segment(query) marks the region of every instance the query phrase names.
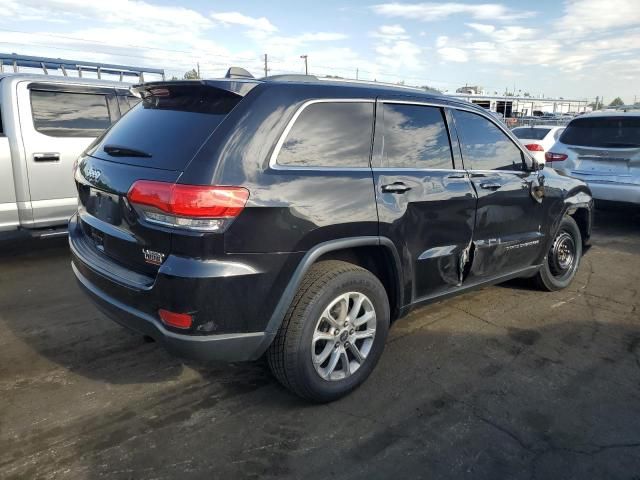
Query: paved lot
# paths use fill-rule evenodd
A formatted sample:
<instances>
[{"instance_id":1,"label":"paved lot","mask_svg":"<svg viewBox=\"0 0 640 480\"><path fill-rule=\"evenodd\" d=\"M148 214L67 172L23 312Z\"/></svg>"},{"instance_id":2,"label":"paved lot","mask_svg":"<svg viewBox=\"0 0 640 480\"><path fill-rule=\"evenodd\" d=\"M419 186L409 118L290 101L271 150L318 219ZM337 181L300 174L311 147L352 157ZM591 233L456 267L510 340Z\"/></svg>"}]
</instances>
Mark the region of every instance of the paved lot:
<instances>
[{"instance_id":1,"label":"paved lot","mask_svg":"<svg viewBox=\"0 0 640 480\"><path fill-rule=\"evenodd\" d=\"M570 290L544 295L518 283L488 288L415 311L393 327L384 356L369 382L348 398L327 406L308 406L287 393L272 378L263 364L210 367L187 366L102 317L82 296L74 282L64 241L30 243L5 249L0 263L0 478L155 478L325 478L640 479L640 219L638 213L598 212L595 239Z\"/></svg>"}]
</instances>

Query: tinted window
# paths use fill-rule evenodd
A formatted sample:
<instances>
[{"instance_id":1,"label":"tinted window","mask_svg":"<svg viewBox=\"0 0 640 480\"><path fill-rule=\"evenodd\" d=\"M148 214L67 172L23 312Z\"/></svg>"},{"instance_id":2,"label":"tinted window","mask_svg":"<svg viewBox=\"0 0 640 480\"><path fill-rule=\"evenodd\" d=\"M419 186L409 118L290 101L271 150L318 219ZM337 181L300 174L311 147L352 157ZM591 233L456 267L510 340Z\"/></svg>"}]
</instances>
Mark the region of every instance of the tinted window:
<instances>
[{"instance_id":1,"label":"tinted window","mask_svg":"<svg viewBox=\"0 0 640 480\"><path fill-rule=\"evenodd\" d=\"M563 128L555 131L554 136L554 140L558 140L564 130L564 128Z\"/></svg>"},{"instance_id":2,"label":"tinted window","mask_svg":"<svg viewBox=\"0 0 640 480\"><path fill-rule=\"evenodd\" d=\"M31 97L32 112L35 130L43 134L55 137L96 137L111 124L105 95L93 94L41 91L31 90Z\"/></svg>"},{"instance_id":3,"label":"tinted window","mask_svg":"<svg viewBox=\"0 0 640 480\"><path fill-rule=\"evenodd\" d=\"M356 167L368 167L371 143L374 103L354 102L340 102L326 103L309 104L298 117L288 134L277 157L278 164L290 166Z\"/></svg>"},{"instance_id":4,"label":"tinted window","mask_svg":"<svg viewBox=\"0 0 640 480\"><path fill-rule=\"evenodd\" d=\"M640 146L640 116L632 117L612 116L605 117L581 118L571 121L562 134L560 141L566 144L580 146L608 148L615 148L636 147Z\"/></svg>"},{"instance_id":5,"label":"tinted window","mask_svg":"<svg viewBox=\"0 0 640 480\"><path fill-rule=\"evenodd\" d=\"M141 101L141 99L137 97L131 96L118 96L118 102L120 110L121 115L123 115Z\"/></svg>"},{"instance_id":6,"label":"tinted window","mask_svg":"<svg viewBox=\"0 0 640 480\"><path fill-rule=\"evenodd\" d=\"M521 151L506 134L490 121L479 115L464 111L454 110L457 131L460 137L464 161L466 169L483 170L522 170L523 158Z\"/></svg>"},{"instance_id":7,"label":"tinted window","mask_svg":"<svg viewBox=\"0 0 640 480\"><path fill-rule=\"evenodd\" d=\"M512 130L513 134L517 137L521 139L542 140L549 133L550 129L546 128L519 127Z\"/></svg>"},{"instance_id":8,"label":"tinted window","mask_svg":"<svg viewBox=\"0 0 640 480\"><path fill-rule=\"evenodd\" d=\"M242 97L210 87L194 85L184 86L175 86L158 88L157 96L148 96L113 125L102 140L89 153L94 156L115 162L171 170L180 170L190 161L209 136L241 99ZM132 149L147 155L134 156L111 155L102 148L113 145Z\"/></svg>"},{"instance_id":9,"label":"tinted window","mask_svg":"<svg viewBox=\"0 0 640 480\"><path fill-rule=\"evenodd\" d=\"M383 167L439 169L452 169L452 157L448 134L442 110L436 107L400 104L385 104L383 116Z\"/></svg>"}]
</instances>

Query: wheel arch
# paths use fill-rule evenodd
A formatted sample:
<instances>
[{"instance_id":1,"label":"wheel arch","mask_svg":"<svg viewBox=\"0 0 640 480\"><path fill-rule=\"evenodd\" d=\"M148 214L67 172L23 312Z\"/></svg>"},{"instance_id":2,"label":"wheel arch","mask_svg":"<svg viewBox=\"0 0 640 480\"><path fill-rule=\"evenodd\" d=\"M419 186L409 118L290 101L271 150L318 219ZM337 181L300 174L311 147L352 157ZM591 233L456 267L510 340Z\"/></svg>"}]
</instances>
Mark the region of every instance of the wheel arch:
<instances>
[{"instance_id":1,"label":"wheel arch","mask_svg":"<svg viewBox=\"0 0 640 480\"><path fill-rule=\"evenodd\" d=\"M404 300L401 285L401 267L400 258L394 244L388 238L375 236L362 236L339 239L321 243L309 250L300 261L270 318L266 328L265 344L262 353L266 350L278 331L285 315L301 283L304 276L312 265L319 261L331 259L344 260L358 265L371 271L380 279L388 293L390 303L392 319L400 317Z\"/></svg>"}]
</instances>

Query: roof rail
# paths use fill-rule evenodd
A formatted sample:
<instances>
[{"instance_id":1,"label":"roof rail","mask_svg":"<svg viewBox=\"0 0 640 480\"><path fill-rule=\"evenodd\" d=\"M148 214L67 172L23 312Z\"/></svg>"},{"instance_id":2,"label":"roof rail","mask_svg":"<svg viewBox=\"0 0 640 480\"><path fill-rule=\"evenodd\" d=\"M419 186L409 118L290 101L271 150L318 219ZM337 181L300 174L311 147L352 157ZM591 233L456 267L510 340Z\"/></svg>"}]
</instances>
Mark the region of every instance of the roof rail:
<instances>
[{"instance_id":1,"label":"roof rail","mask_svg":"<svg viewBox=\"0 0 640 480\"><path fill-rule=\"evenodd\" d=\"M325 81L341 82L346 83L352 83L375 86L384 86L393 87L410 90L416 90L422 92L440 94L440 92L430 88L428 89L420 87L409 86L405 85L388 82L365 80L343 78L331 77L319 77L318 80Z\"/></svg>"},{"instance_id":2,"label":"roof rail","mask_svg":"<svg viewBox=\"0 0 640 480\"><path fill-rule=\"evenodd\" d=\"M284 82L291 81L316 81L319 79L315 75L295 74L281 74L279 75L274 75L266 77L263 77L259 80L276 82L280 81Z\"/></svg>"},{"instance_id":3,"label":"roof rail","mask_svg":"<svg viewBox=\"0 0 640 480\"><path fill-rule=\"evenodd\" d=\"M11 67L13 72L19 72L19 67L41 68L46 76L49 70L60 70L64 76L68 76L68 70L76 70L80 78L84 72L95 72L99 80L102 73L119 75L121 81L126 77L138 77L140 82L144 82L144 74L148 73L161 75L164 81L165 75L164 69L151 68L99 63L65 59L30 56L0 53L0 73L4 72L5 65Z\"/></svg>"}]
</instances>

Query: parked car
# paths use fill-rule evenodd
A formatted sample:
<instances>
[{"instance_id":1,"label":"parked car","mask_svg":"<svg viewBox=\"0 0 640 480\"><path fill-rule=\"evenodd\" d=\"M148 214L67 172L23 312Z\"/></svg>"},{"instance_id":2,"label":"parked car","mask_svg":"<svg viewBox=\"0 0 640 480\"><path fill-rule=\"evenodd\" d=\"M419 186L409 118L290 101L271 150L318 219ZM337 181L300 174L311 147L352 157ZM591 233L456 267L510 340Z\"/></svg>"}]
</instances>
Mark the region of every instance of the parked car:
<instances>
[{"instance_id":1,"label":"parked car","mask_svg":"<svg viewBox=\"0 0 640 480\"><path fill-rule=\"evenodd\" d=\"M612 201L640 205L640 112L597 112L579 116L570 122L556 144L546 154L546 160L556 170L584 181L589 185L596 200Z\"/></svg>"},{"instance_id":2,"label":"parked car","mask_svg":"<svg viewBox=\"0 0 640 480\"><path fill-rule=\"evenodd\" d=\"M540 125L534 125L527 127L518 127L513 129L512 132L539 163L545 164L545 152L556 142L565 127L546 126Z\"/></svg>"},{"instance_id":3,"label":"parked car","mask_svg":"<svg viewBox=\"0 0 640 480\"><path fill-rule=\"evenodd\" d=\"M66 232L67 222L77 208L76 188L69 173L78 156L102 131L120 118L138 99L130 94L128 89L131 83L20 72L0 74L0 234L22 230L35 235L48 236ZM13 61L16 69L21 65L42 67L46 73L61 66L66 73L74 61L0 54L6 69L7 57ZM92 64L78 62L86 72L99 69L104 74L128 67L127 74L139 74L130 67Z\"/></svg>"},{"instance_id":4,"label":"parked car","mask_svg":"<svg viewBox=\"0 0 640 480\"><path fill-rule=\"evenodd\" d=\"M382 353L390 324L416 306L516 277L529 277L544 290L564 289L573 279L591 228L591 195L585 183L550 171L540 171L535 161L503 124L482 108L447 97L383 85L318 80L304 75L265 79L231 79L146 83L131 89L144 99L89 148L79 160L75 173L80 202L68 228L73 270L84 291L114 320L159 342L178 355L202 360L247 361L265 356L277 380L297 394L312 401L331 401L348 393L367 379Z\"/></svg>"}]
</instances>

